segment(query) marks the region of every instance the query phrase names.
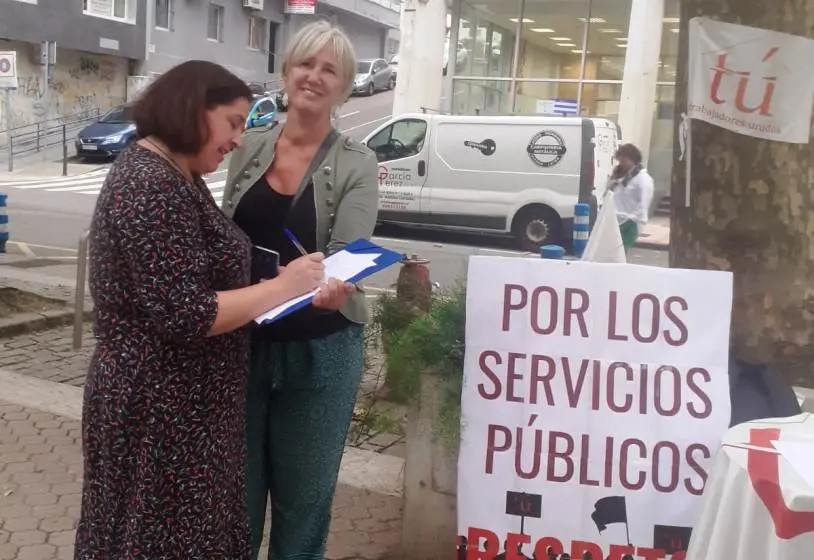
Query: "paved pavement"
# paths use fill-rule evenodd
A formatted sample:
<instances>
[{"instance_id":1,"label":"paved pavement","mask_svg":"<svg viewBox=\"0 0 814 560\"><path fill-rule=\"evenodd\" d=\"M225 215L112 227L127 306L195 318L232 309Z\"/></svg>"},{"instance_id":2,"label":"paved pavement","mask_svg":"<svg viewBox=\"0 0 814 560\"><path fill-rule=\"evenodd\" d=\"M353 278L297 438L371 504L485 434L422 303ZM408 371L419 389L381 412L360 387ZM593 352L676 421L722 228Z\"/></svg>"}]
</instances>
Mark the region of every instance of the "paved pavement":
<instances>
[{"instance_id":1,"label":"paved pavement","mask_svg":"<svg viewBox=\"0 0 814 560\"><path fill-rule=\"evenodd\" d=\"M0 560L39 560L72 559L74 533L79 513L82 479L81 434L80 424L81 389L0 370L0 514ZM343 460L339 486L335 499L326 560L381 560L394 558L401 536L401 485L403 459L348 447Z\"/></svg>"}]
</instances>

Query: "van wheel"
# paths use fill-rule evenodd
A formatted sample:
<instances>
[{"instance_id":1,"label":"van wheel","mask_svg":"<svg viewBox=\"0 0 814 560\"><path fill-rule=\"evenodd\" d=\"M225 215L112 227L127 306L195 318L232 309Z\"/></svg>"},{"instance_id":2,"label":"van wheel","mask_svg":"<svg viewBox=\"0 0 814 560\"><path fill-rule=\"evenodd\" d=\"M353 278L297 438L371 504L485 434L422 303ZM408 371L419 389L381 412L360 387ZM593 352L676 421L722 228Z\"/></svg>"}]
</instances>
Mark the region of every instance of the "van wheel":
<instances>
[{"instance_id":1,"label":"van wheel","mask_svg":"<svg viewBox=\"0 0 814 560\"><path fill-rule=\"evenodd\" d=\"M532 206L521 209L516 216L512 225L512 233L521 249L535 253L543 245L561 242L562 233L562 224L559 215L551 208L544 206Z\"/></svg>"}]
</instances>

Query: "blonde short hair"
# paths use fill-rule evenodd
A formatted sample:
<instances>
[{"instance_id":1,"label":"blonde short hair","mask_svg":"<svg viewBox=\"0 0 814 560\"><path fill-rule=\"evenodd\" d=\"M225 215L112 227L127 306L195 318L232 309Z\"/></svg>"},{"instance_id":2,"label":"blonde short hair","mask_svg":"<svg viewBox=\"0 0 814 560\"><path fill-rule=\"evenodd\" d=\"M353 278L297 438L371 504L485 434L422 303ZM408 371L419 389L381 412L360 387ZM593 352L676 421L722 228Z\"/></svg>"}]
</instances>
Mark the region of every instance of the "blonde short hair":
<instances>
[{"instance_id":1,"label":"blonde short hair","mask_svg":"<svg viewBox=\"0 0 814 560\"><path fill-rule=\"evenodd\" d=\"M283 58L283 75L285 76L291 65L296 65L314 56L326 46L335 59L338 74L343 83L343 96L336 102L340 104L344 102L350 94L356 72L356 56L351 42L346 34L340 28L325 20L317 20L306 25L299 30L286 48Z\"/></svg>"}]
</instances>

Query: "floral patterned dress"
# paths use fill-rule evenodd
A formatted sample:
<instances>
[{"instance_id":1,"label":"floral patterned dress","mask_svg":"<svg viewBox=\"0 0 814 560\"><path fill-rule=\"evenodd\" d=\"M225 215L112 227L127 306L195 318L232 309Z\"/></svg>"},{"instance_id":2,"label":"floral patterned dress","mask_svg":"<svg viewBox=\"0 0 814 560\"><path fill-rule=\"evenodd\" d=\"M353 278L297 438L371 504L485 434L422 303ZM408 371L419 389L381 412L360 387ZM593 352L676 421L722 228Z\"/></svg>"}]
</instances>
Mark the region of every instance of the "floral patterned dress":
<instances>
[{"instance_id":1,"label":"floral patterned dress","mask_svg":"<svg viewBox=\"0 0 814 560\"><path fill-rule=\"evenodd\" d=\"M248 328L213 337L206 337L218 311L217 291L245 287L249 282L249 241L219 210L202 179L192 185L159 156L134 144L113 165L98 199L91 228L89 281L95 304L97 345L88 374L83 411L85 470L81 517L77 531L75 553L78 560L177 559L249 559L249 533L245 510L245 392L248 369Z\"/></svg>"}]
</instances>

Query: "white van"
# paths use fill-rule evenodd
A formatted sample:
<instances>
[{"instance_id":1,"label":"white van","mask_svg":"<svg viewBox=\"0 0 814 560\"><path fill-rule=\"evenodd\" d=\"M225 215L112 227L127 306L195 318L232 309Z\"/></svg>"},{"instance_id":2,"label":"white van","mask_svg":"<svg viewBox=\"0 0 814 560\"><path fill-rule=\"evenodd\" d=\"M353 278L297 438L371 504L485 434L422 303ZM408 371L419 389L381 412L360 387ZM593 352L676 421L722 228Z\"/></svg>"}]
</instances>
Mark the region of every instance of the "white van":
<instances>
[{"instance_id":1,"label":"white van","mask_svg":"<svg viewBox=\"0 0 814 560\"><path fill-rule=\"evenodd\" d=\"M364 141L376 154L379 162L380 222L495 233L512 234L522 249L536 250L541 244L552 243L569 244L576 202L589 202L594 209L603 194L614 164L613 157L619 145L619 131L616 124L604 118L541 116L459 116L416 113L394 117L371 133Z\"/></svg>"}]
</instances>

